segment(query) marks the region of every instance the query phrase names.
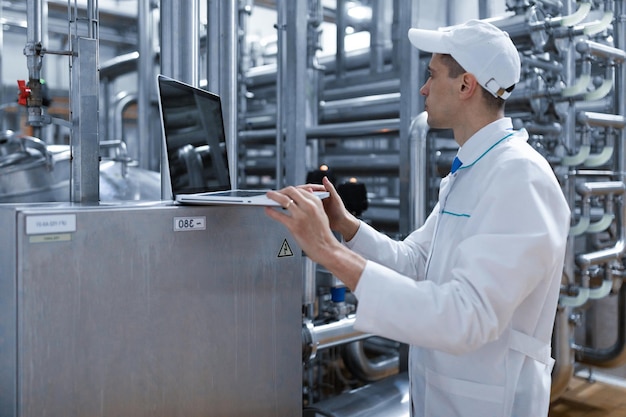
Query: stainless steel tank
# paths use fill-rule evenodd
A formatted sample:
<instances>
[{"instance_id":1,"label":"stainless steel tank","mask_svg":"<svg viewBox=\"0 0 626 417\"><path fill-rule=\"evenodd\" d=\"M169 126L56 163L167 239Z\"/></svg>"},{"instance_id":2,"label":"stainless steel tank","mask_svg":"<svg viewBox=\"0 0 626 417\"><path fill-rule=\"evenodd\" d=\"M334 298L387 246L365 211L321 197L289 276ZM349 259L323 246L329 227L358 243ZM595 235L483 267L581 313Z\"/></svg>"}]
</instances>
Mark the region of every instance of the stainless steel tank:
<instances>
[{"instance_id":1,"label":"stainless steel tank","mask_svg":"<svg viewBox=\"0 0 626 417\"><path fill-rule=\"evenodd\" d=\"M128 201L151 200L160 200L161 196L161 190L160 173L140 168L132 163L123 161L109 160L105 160L100 163L100 174L99 178L100 196L100 201Z\"/></svg>"},{"instance_id":2,"label":"stainless steel tank","mask_svg":"<svg viewBox=\"0 0 626 417\"><path fill-rule=\"evenodd\" d=\"M6 203L17 202L68 201L69 185L69 169L70 153L68 147L48 146L42 141L33 137L16 135L13 131L2 131L0 135L0 202Z\"/></svg>"},{"instance_id":3,"label":"stainless steel tank","mask_svg":"<svg viewBox=\"0 0 626 417\"><path fill-rule=\"evenodd\" d=\"M18 135L12 131L2 131L0 135L0 203L51 202L66 202L70 200L70 164L71 154L69 145L49 145L34 137ZM139 168L124 152L110 159L103 159L100 163L99 185L100 189L100 201L121 201L160 200L161 196L160 173Z\"/></svg>"}]
</instances>

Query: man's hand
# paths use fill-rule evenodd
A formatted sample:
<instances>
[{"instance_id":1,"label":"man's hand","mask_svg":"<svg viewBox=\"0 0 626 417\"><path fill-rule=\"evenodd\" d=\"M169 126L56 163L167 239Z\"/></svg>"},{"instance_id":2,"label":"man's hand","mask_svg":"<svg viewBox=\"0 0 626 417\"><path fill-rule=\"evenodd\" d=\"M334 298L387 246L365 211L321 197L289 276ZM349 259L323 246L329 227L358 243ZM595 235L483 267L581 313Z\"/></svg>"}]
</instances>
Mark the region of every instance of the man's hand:
<instances>
[{"instance_id":1,"label":"man's hand","mask_svg":"<svg viewBox=\"0 0 626 417\"><path fill-rule=\"evenodd\" d=\"M323 185L317 184L310 184L299 186L296 188L312 191L327 191L330 195L322 201L324 209L328 217L331 230L339 232L343 237L345 241L350 241L359 229L360 221L347 210L341 198L333 185L327 177L323 177Z\"/></svg>"},{"instance_id":2,"label":"man's hand","mask_svg":"<svg viewBox=\"0 0 626 417\"><path fill-rule=\"evenodd\" d=\"M268 192L267 196L281 205L283 209L266 207L265 212L271 218L285 225L297 242L300 247L311 260L324 266L350 288L354 290L366 263L365 259L351 251L337 240L331 231L329 217L321 200L310 191L316 191L318 186L308 185L297 187L287 187L281 190ZM326 209L334 213L342 209L350 216L333 187L329 198L332 199ZM355 219L357 223L351 238L358 229L358 220Z\"/></svg>"}]
</instances>

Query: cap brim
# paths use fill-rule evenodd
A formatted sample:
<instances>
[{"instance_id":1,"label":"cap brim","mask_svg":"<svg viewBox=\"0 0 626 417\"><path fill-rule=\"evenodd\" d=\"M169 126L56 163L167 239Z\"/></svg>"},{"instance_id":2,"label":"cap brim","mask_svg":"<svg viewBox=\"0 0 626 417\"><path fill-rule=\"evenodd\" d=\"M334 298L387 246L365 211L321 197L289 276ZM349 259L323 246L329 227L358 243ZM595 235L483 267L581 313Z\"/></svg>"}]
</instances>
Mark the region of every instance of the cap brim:
<instances>
[{"instance_id":1,"label":"cap brim","mask_svg":"<svg viewBox=\"0 0 626 417\"><path fill-rule=\"evenodd\" d=\"M448 54L450 53L449 48L445 45L444 38L445 32L412 28L408 32L408 37L412 45L418 49L426 52Z\"/></svg>"}]
</instances>

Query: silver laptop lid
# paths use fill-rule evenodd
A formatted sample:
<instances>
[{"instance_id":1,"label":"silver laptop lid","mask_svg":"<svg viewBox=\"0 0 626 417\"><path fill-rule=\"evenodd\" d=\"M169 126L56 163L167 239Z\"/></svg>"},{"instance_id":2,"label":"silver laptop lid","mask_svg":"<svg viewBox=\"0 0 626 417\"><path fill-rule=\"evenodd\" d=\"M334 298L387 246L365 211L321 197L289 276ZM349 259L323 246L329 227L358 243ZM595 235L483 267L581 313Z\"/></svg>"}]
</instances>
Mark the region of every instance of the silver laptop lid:
<instances>
[{"instance_id":1,"label":"silver laptop lid","mask_svg":"<svg viewBox=\"0 0 626 417\"><path fill-rule=\"evenodd\" d=\"M227 149L220 96L164 76L158 75L159 106L167 160L167 165L173 196L206 192L231 190L231 186L228 165ZM167 175L164 168L163 175Z\"/></svg>"}]
</instances>

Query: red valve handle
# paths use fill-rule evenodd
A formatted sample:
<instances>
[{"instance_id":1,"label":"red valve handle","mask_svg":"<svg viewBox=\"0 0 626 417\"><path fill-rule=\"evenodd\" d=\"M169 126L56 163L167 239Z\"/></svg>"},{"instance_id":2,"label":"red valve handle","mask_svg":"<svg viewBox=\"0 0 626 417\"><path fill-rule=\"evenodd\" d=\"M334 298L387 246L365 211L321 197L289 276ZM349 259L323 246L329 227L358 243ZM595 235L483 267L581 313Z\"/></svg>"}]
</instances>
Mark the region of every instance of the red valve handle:
<instances>
[{"instance_id":1,"label":"red valve handle","mask_svg":"<svg viewBox=\"0 0 626 417\"><path fill-rule=\"evenodd\" d=\"M27 104L27 100L29 97L31 93L31 89L27 86L25 80L18 80L18 86L19 90L18 99L18 104L26 106Z\"/></svg>"}]
</instances>

